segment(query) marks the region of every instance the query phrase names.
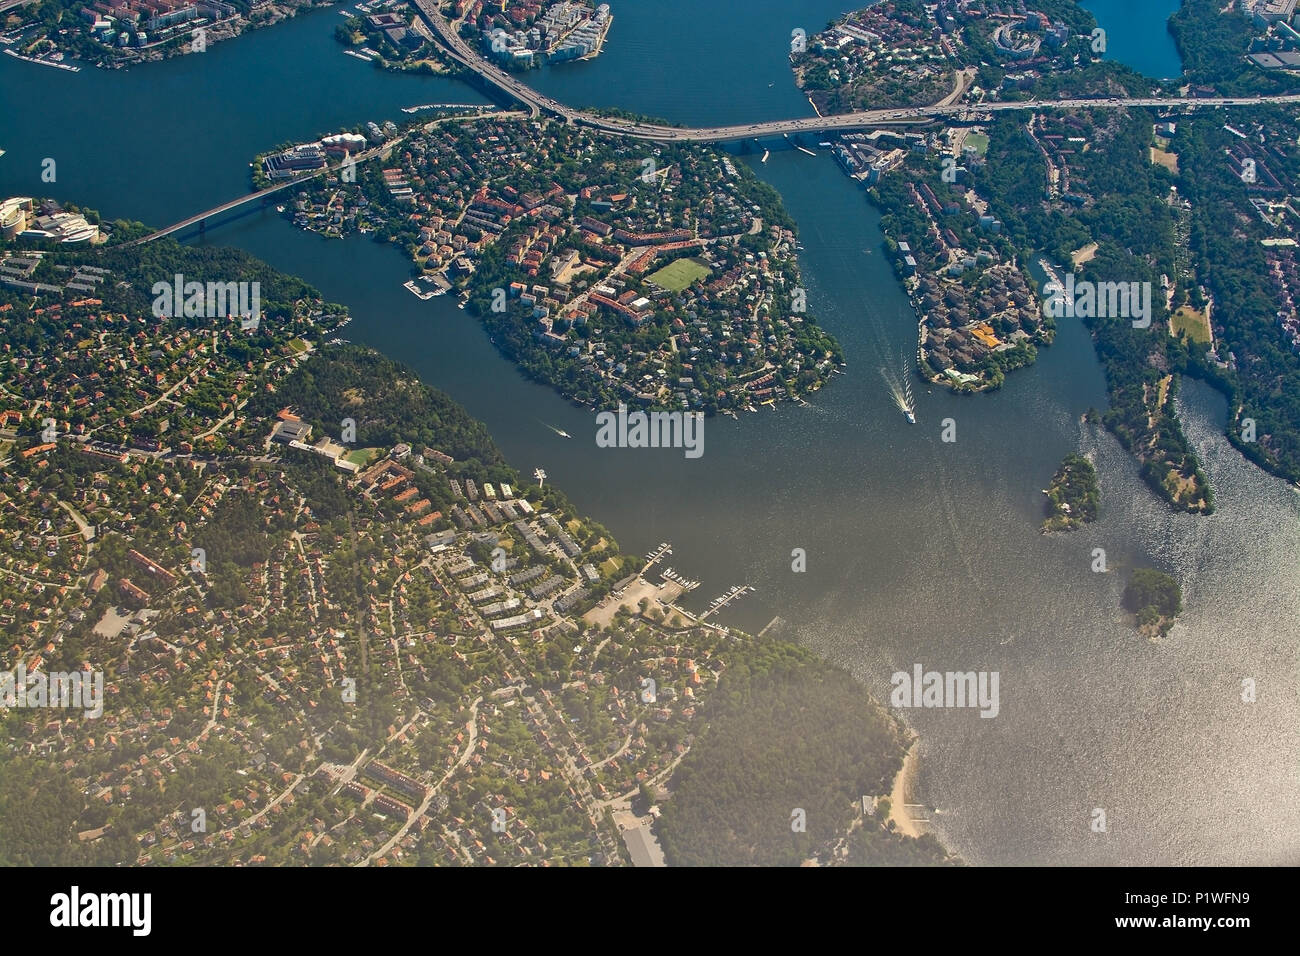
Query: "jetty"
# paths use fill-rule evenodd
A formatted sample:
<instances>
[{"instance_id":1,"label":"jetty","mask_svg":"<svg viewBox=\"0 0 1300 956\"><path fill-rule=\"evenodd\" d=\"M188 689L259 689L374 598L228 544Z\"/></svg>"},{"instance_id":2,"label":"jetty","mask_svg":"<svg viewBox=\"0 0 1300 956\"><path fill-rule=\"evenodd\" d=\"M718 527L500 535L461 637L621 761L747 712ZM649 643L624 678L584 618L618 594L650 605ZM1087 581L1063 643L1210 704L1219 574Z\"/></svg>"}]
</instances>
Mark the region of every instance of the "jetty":
<instances>
[{"instance_id":1,"label":"jetty","mask_svg":"<svg viewBox=\"0 0 1300 956\"><path fill-rule=\"evenodd\" d=\"M36 57L32 57L20 54L11 48L7 48L3 51L8 55L23 61L34 64L52 67L71 72L80 72L80 67L69 64Z\"/></svg>"},{"instance_id":2,"label":"jetty","mask_svg":"<svg viewBox=\"0 0 1300 956\"><path fill-rule=\"evenodd\" d=\"M659 576L665 580L673 583L681 587L683 591L689 591L693 590L699 586L699 582L688 579L679 574L670 567L664 569Z\"/></svg>"},{"instance_id":3,"label":"jetty","mask_svg":"<svg viewBox=\"0 0 1300 956\"><path fill-rule=\"evenodd\" d=\"M721 610L730 604L743 598L747 594L752 592L756 589L747 585L732 586L728 591L713 600L705 611L699 616L699 620L704 621L711 615Z\"/></svg>"},{"instance_id":4,"label":"jetty","mask_svg":"<svg viewBox=\"0 0 1300 956\"><path fill-rule=\"evenodd\" d=\"M490 110L496 108L489 104L423 104L414 106L400 108L403 113L412 114L422 111L428 110L453 109L467 109Z\"/></svg>"}]
</instances>

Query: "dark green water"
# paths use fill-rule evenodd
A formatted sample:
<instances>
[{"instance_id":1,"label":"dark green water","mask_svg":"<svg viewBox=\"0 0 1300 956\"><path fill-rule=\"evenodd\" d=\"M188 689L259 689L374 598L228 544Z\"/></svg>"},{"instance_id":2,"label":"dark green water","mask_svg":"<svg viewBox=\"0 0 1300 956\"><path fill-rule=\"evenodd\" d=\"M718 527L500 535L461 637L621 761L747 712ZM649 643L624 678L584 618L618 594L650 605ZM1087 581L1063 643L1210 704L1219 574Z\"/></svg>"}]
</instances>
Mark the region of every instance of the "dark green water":
<instances>
[{"instance_id":1,"label":"dark green water","mask_svg":"<svg viewBox=\"0 0 1300 956\"><path fill-rule=\"evenodd\" d=\"M520 377L472 319L444 298L421 302L399 287L409 270L400 252L362 239L331 242L296 232L273 214L256 213L212 232L208 240L237 245L309 280L356 313L347 334L411 365L486 421L509 459L526 474L538 465L634 553L670 539L674 568L703 582L695 606L736 583L759 588L721 619L755 631L779 614L786 632L849 667L882 698L896 669L998 670L1002 713L988 721L972 710L913 710L906 716L923 738L919 786L942 835L973 863L1289 863L1300 860L1298 647L1300 508L1295 492L1245 463L1221 437L1223 400L1195 384L1185 388L1184 419L1216 488L1220 512L1208 520L1172 515L1146 491L1132 462L1108 435L1080 425L1082 411L1105 403L1104 382L1089 339L1075 321L1063 319L1057 342L996 394L962 399L915 383L918 424L909 426L893 404L881 372L915 348L915 319L883 259L877 214L828 157L783 150L755 169L781 192L800 225L809 306L844 345L849 368L805 407L707 421L703 458L687 460L680 451L596 448L594 417ZM170 222L243 191L247 158L269 144L396 113L400 105L476 98L459 83L379 74L338 52L329 36L338 15L327 12L149 70L72 76L0 58L1 192L49 193L35 181L41 156L62 156L56 193L116 215ZM617 4L609 49L596 63L535 75L539 87L565 100L619 105L686 123L808 113L782 73L789 32L782 6L759 3L742 17L669 1ZM1102 520L1075 536L1039 535L1043 489L1061 457L1072 450L1095 453L1103 489ZM1181 577L1188 611L1169 637L1155 645L1138 639L1118 609L1124 571L1136 561L1155 561ZM715 49L679 25L692 17L730 24L732 46ZM1109 833L1091 833L1087 822L1097 806L1107 810ZM1112 574L1090 572L1095 547L1105 548ZM1260 684L1256 704L1239 701L1243 676ZM807 550L807 573L790 571L793 548ZM98 109L94 136L71 124ZM956 421L957 442L939 441L944 418ZM118 111L127 103L149 108L131 121ZM811 32L836 11L801 18Z\"/></svg>"}]
</instances>

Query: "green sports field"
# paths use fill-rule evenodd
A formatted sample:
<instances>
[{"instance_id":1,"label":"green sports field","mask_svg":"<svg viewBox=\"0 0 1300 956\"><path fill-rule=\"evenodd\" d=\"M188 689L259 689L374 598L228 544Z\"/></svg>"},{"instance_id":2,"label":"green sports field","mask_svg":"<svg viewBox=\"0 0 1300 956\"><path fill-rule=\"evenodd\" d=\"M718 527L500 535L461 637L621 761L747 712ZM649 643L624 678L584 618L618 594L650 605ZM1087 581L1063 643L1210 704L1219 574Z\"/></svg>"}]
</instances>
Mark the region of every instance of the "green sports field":
<instances>
[{"instance_id":1,"label":"green sports field","mask_svg":"<svg viewBox=\"0 0 1300 956\"><path fill-rule=\"evenodd\" d=\"M709 275L711 270L703 261L694 258L679 259L650 275L648 279L673 292L680 292L692 283Z\"/></svg>"}]
</instances>

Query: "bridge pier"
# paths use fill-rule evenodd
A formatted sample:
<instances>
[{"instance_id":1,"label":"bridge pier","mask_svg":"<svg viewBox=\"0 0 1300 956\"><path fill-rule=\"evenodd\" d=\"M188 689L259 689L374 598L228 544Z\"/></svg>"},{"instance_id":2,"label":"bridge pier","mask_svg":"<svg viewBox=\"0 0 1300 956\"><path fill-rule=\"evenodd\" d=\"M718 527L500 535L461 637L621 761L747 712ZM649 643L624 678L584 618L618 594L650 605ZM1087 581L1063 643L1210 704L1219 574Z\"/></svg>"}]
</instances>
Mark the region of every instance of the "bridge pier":
<instances>
[{"instance_id":1,"label":"bridge pier","mask_svg":"<svg viewBox=\"0 0 1300 956\"><path fill-rule=\"evenodd\" d=\"M206 223L206 219L201 219L198 224L198 231L200 235L205 234Z\"/></svg>"}]
</instances>

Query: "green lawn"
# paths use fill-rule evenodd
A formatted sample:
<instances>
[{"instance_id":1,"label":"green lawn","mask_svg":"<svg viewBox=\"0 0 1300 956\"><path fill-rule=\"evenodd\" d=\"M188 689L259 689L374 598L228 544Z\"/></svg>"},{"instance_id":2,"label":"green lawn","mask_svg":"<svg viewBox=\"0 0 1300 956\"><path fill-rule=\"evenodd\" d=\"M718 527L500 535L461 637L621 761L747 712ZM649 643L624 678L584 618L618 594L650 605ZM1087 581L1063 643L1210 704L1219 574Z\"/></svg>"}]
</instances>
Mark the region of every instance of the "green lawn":
<instances>
[{"instance_id":1,"label":"green lawn","mask_svg":"<svg viewBox=\"0 0 1300 956\"><path fill-rule=\"evenodd\" d=\"M1210 330L1204 312L1195 310L1183 305L1170 317L1171 325L1175 334L1181 331L1185 331L1190 341L1211 342Z\"/></svg>"},{"instance_id":2,"label":"green lawn","mask_svg":"<svg viewBox=\"0 0 1300 956\"><path fill-rule=\"evenodd\" d=\"M354 450L343 456L344 460L357 465L362 468L366 467L369 463L382 450L378 448L364 448Z\"/></svg>"},{"instance_id":3,"label":"green lawn","mask_svg":"<svg viewBox=\"0 0 1300 956\"><path fill-rule=\"evenodd\" d=\"M709 275L711 270L704 262L695 258L683 258L673 262L649 276L649 280L672 292L680 292L692 283Z\"/></svg>"},{"instance_id":4,"label":"green lawn","mask_svg":"<svg viewBox=\"0 0 1300 956\"><path fill-rule=\"evenodd\" d=\"M986 154L989 143L989 138L986 134L972 133L965 138L964 145L973 148L980 157Z\"/></svg>"}]
</instances>

